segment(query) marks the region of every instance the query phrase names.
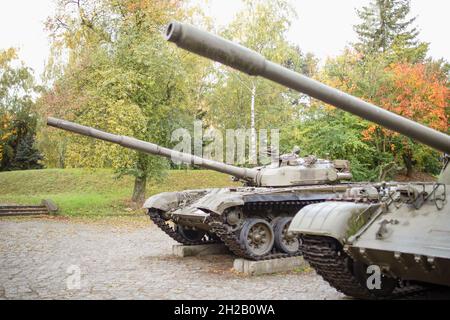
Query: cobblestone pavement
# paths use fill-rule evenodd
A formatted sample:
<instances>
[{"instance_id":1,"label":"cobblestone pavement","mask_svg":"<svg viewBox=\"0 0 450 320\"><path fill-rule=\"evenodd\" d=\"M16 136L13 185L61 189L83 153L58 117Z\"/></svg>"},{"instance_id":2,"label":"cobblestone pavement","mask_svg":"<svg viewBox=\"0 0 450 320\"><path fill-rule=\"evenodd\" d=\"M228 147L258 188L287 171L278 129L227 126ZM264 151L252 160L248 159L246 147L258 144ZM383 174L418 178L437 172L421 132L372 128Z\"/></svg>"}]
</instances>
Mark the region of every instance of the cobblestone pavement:
<instances>
[{"instance_id":1,"label":"cobblestone pavement","mask_svg":"<svg viewBox=\"0 0 450 320\"><path fill-rule=\"evenodd\" d=\"M232 271L233 258L227 255L183 258L176 258L171 255L171 248L174 242L148 221L142 221L136 225L129 225L125 223L97 223L41 218L29 218L25 219L0 219L0 299L206 299L343 299L342 295L328 285L311 270L280 274L251 277L237 274ZM77 278L81 279L78 289Z\"/></svg>"}]
</instances>

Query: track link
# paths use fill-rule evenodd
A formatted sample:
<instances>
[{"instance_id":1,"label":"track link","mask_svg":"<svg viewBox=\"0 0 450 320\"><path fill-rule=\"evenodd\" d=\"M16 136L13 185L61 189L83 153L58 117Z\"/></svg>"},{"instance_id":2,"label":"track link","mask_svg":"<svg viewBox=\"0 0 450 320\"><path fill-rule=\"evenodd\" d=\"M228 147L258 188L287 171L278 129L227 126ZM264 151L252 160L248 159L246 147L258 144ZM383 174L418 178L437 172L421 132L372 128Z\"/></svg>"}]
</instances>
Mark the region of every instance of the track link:
<instances>
[{"instance_id":1,"label":"track link","mask_svg":"<svg viewBox=\"0 0 450 320\"><path fill-rule=\"evenodd\" d=\"M340 244L334 239L316 236L303 236L303 247L304 257L322 278L339 291L349 296L361 299L401 299L416 296L427 292L430 288L414 285L406 285L398 286L392 293L381 296L377 295L366 287L354 276L351 268L352 262L351 258L340 249Z\"/></svg>"},{"instance_id":2,"label":"track link","mask_svg":"<svg viewBox=\"0 0 450 320\"><path fill-rule=\"evenodd\" d=\"M148 210L148 214L153 223L157 226L170 237L174 240L184 245L199 245L216 243L216 240L208 239L204 237L199 241L195 241L189 240L185 238L176 231L172 226L167 223L167 221L162 218L162 213L157 210L152 210Z\"/></svg>"}]
</instances>

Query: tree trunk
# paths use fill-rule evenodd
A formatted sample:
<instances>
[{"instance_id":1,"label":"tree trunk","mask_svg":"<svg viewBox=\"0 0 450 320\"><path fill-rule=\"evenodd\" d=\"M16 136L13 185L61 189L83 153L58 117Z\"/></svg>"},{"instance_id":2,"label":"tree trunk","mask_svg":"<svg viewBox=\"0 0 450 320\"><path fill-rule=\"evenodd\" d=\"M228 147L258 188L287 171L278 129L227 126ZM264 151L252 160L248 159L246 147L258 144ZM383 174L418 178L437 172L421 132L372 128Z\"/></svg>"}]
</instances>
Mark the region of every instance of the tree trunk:
<instances>
[{"instance_id":1,"label":"tree trunk","mask_svg":"<svg viewBox=\"0 0 450 320\"><path fill-rule=\"evenodd\" d=\"M378 181L385 181L388 174L389 174L393 171L396 170L396 164L395 162L391 162L383 166L382 164L380 167L379 175L378 177Z\"/></svg>"},{"instance_id":2,"label":"tree trunk","mask_svg":"<svg viewBox=\"0 0 450 320\"><path fill-rule=\"evenodd\" d=\"M256 86L254 82L253 82L252 86L251 97L251 129L250 150L250 155L249 159L250 159L249 163L252 164L256 165L257 163L257 154L256 139L255 118L255 104L256 90Z\"/></svg>"},{"instance_id":3,"label":"tree trunk","mask_svg":"<svg viewBox=\"0 0 450 320\"><path fill-rule=\"evenodd\" d=\"M406 176L408 177L412 177L413 171L413 163L412 156L409 154L405 154L403 155L403 159L406 169Z\"/></svg>"},{"instance_id":4,"label":"tree trunk","mask_svg":"<svg viewBox=\"0 0 450 320\"><path fill-rule=\"evenodd\" d=\"M141 204L145 201L146 185L147 176L142 176L144 177L136 177L134 187L132 199L133 202L140 205Z\"/></svg>"}]
</instances>

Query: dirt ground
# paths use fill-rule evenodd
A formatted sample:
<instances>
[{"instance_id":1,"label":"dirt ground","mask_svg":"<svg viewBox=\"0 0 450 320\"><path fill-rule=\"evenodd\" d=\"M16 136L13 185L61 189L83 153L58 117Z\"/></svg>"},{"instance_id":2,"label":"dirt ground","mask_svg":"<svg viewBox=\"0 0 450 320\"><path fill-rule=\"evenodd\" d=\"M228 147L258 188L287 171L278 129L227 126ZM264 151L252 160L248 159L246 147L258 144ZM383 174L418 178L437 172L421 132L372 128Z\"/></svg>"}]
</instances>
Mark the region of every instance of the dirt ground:
<instances>
[{"instance_id":1,"label":"dirt ground","mask_svg":"<svg viewBox=\"0 0 450 320\"><path fill-rule=\"evenodd\" d=\"M233 257L226 255L182 258L172 257L171 250L175 242L158 229L145 217L90 220L54 218L0 218L0 299L341 299L345 297L331 287L310 269L281 274L258 276L245 276L232 271Z\"/></svg>"}]
</instances>

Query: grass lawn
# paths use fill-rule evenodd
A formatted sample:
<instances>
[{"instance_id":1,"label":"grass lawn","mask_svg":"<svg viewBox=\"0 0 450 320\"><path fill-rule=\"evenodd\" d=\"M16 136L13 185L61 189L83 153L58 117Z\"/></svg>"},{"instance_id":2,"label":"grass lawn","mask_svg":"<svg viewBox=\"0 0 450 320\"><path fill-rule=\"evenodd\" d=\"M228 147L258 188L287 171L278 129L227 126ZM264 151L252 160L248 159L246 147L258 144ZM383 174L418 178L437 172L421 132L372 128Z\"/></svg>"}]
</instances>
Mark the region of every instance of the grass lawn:
<instances>
[{"instance_id":1,"label":"grass lawn","mask_svg":"<svg viewBox=\"0 0 450 320\"><path fill-rule=\"evenodd\" d=\"M35 170L4 172L0 172L0 204L39 204L42 199L52 199L59 207L59 214L67 216L112 216L142 214L142 210L133 210L129 201L131 197L134 181L132 177L115 178L115 174L111 170L105 169L90 170L86 169L45 169L43 170ZM170 170L167 179L159 185L154 182L149 182L147 186L147 197L161 192L214 187L222 187L240 184L231 181L228 175L206 170Z\"/></svg>"}]
</instances>

